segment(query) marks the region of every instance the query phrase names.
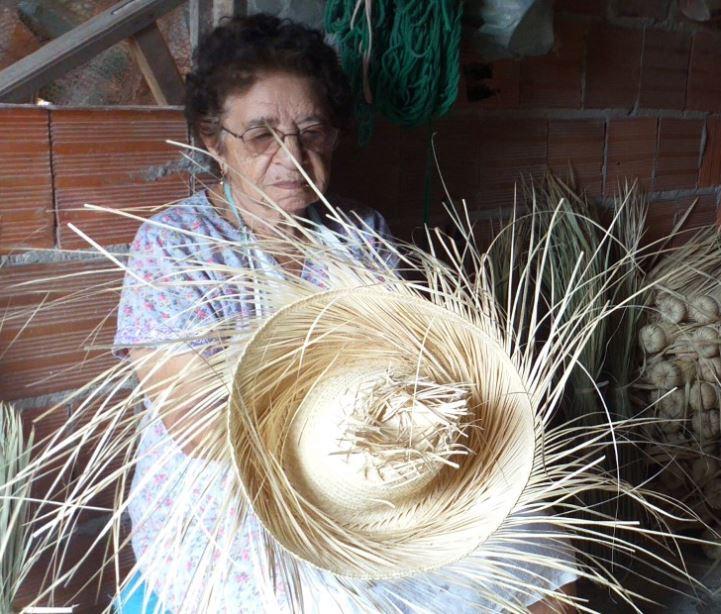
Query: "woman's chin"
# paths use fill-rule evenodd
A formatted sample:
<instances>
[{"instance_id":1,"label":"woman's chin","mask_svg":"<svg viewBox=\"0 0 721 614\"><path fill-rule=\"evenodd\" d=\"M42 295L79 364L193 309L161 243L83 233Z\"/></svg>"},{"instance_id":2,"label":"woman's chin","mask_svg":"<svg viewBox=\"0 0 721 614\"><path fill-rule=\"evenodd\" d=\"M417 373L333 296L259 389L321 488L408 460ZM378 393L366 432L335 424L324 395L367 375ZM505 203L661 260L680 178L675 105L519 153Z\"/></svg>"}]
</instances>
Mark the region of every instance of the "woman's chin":
<instances>
[{"instance_id":1,"label":"woman's chin","mask_svg":"<svg viewBox=\"0 0 721 614\"><path fill-rule=\"evenodd\" d=\"M268 191L268 196L280 207L287 213L297 215L303 213L308 205L318 200L317 195L309 188L290 192L288 190Z\"/></svg>"}]
</instances>

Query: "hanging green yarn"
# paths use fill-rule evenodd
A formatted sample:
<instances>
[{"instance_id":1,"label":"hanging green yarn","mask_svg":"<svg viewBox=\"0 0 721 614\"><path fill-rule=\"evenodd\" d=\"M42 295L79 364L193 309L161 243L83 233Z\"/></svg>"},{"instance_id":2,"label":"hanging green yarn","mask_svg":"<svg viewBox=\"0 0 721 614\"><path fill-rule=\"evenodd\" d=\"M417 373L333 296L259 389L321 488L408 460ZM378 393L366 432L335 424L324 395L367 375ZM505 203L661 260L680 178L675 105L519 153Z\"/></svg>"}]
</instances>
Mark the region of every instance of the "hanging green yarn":
<instances>
[{"instance_id":1,"label":"hanging green yarn","mask_svg":"<svg viewBox=\"0 0 721 614\"><path fill-rule=\"evenodd\" d=\"M338 47L342 66L348 75L356 98L356 113L359 123L359 139L363 143L368 141L372 133L373 112L378 112L394 123L406 126L424 125L449 111L457 96L459 77L459 55L462 9L460 0L327 0L325 16L326 31L334 36ZM367 83L364 83L364 58L367 58ZM364 84L372 95L372 104L364 93ZM370 8L370 16L365 12Z\"/></svg>"}]
</instances>

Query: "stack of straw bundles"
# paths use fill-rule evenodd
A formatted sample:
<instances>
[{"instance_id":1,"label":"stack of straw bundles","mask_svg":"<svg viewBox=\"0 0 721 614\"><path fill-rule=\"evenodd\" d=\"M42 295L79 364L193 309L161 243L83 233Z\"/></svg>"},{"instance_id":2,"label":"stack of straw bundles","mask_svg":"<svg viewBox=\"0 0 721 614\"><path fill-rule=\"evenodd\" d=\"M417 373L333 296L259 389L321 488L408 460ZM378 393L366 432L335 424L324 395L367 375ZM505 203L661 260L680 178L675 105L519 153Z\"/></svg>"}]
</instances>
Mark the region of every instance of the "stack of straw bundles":
<instances>
[{"instance_id":1,"label":"stack of straw bundles","mask_svg":"<svg viewBox=\"0 0 721 614\"><path fill-rule=\"evenodd\" d=\"M717 522L721 511L721 481L719 416L721 411L721 359L719 352L721 337L721 317L719 310L721 291L718 280L721 273L721 246L716 228L708 228L698 233L680 248L671 251L661 259L649 277L657 282L650 294L648 316L639 333L638 342L644 357L638 386L657 419L649 430L654 443L649 450L658 466L668 466L660 475L663 488L689 503L708 522Z\"/></svg>"}]
</instances>

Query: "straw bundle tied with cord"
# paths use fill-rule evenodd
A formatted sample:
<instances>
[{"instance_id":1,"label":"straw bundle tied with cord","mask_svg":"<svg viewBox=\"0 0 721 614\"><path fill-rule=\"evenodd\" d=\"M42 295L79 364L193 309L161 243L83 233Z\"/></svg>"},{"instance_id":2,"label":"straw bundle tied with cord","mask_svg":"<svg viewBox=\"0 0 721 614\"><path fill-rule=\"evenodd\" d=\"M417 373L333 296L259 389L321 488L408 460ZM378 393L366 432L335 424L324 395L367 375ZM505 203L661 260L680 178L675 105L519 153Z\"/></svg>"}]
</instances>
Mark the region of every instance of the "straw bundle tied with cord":
<instances>
[{"instance_id":1,"label":"straw bundle tied with cord","mask_svg":"<svg viewBox=\"0 0 721 614\"><path fill-rule=\"evenodd\" d=\"M136 466L161 468L178 449L154 449L139 457L132 455L140 436L160 426L160 415L182 405L185 418L172 435L178 444L201 439L172 487L176 503L157 528L162 547L141 550L135 567L163 603L163 581L172 574L189 539L207 540L180 612L219 611L224 587L235 580L233 539L247 531L252 547L254 581L272 610L312 611L334 604L337 610L432 611L431 590L442 585L465 606L519 612L534 600L551 597L591 612L581 599L561 593L545 581L545 571L559 570L591 580L632 604L644 598L621 586L609 569L617 550L647 562L634 573L654 572L700 587L679 562L676 537L664 529L664 519L685 520L693 515L666 496L624 483L600 467L610 432L621 446L629 421L591 426L551 421L572 370L596 325L637 297L598 307L572 300L590 286L577 280L587 258L581 253L563 294L544 307L539 285L562 213L561 205L542 234L532 230L520 238L511 225L500 234L512 242L524 241L525 265L506 262L507 295L496 296L490 254L477 249L466 209L448 208L460 241L429 228L430 253L397 244L368 230L362 231L321 195L329 226L285 216L287 225L297 232L259 243L262 249L281 258L324 262L323 285L314 285L285 270L228 269L213 263L183 259L176 266L224 274L223 286L209 276L200 301L214 293L235 302L251 291L263 296L267 311L242 322L223 319L163 343L141 359L157 374L180 346L202 347L183 369L149 390L146 382L130 385L137 364L120 362L74 396L79 406L66 426L39 449L32 471L64 459L69 482L65 503L35 522L35 537L61 556L64 540L100 489L117 483L117 499L97 540L109 539L107 565L117 573L119 552L128 541L121 517L131 506L145 506L148 519L168 494L160 488L148 502L122 490ZM659 522L653 529L583 508L580 498L593 490L633 499ZM204 495L215 480L222 485L221 515L206 514ZM80 445L94 442L92 461L83 468L72 462ZM609 291L619 282L613 271L599 271L593 285ZM56 577L40 599L80 570L81 562ZM210 241L209 237L183 230L186 241ZM584 542L606 549L602 555L587 553ZM154 402L129 412L152 393ZM598 529L613 529L612 540Z\"/></svg>"}]
</instances>

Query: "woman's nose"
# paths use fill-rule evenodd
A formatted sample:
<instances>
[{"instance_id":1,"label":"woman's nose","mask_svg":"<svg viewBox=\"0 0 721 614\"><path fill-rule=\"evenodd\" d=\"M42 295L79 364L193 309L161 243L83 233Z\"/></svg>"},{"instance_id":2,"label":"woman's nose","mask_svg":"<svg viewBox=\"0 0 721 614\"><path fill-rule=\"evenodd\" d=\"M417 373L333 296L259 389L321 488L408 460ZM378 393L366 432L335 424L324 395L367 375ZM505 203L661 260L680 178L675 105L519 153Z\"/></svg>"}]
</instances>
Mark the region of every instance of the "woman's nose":
<instances>
[{"instance_id":1,"label":"woman's nose","mask_svg":"<svg viewBox=\"0 0 721 614\"><path fill-rule=\"evenodd\" d=\"M294 166L293 158L299 163L302 163L305 155L305 151L300 142L298 134L293 133L282 136L285 147L278 147L277 156L280 156L281 160Z\"/></svg>"}]
</instances>

